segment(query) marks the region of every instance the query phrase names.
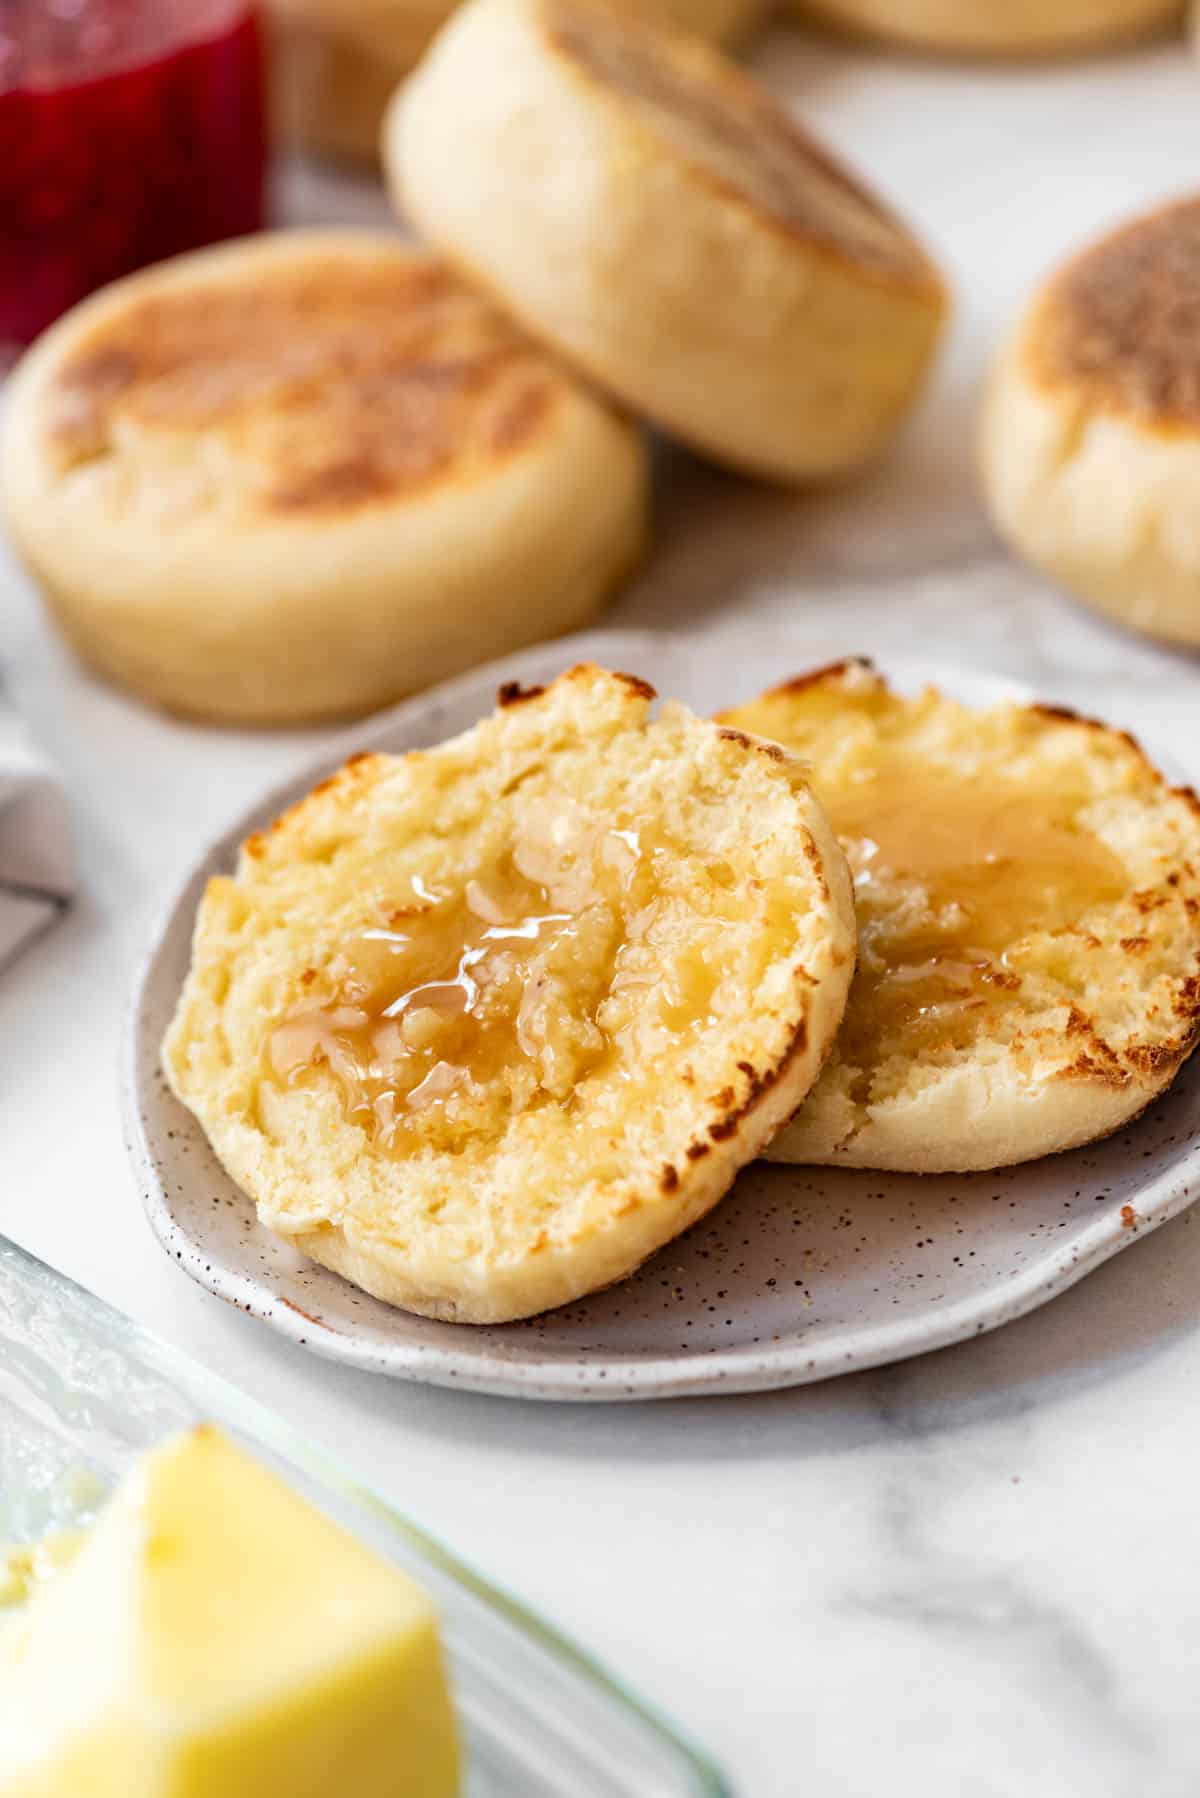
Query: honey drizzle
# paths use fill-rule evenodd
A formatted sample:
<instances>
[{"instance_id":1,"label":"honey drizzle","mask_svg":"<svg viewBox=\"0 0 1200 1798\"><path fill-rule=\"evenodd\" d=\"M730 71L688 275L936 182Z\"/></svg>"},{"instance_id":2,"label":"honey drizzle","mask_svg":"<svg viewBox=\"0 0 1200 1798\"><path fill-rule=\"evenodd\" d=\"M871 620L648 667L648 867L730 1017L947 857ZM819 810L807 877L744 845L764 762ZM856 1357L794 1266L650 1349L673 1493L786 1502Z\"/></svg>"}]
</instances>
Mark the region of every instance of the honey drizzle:
<instances>
[{"instance_id":1,"label":"honey drizzle","mask_svg":"<svg viewBox=\"0 0 1200 1798\"><path fill-rule=\"evenodd\" d=\"M412 1142L416 1124L431 1109L464 1117L487 1083L504 1083L518 1108L546 1089L567 1100L575 1084L603 1060L613 1045L596 1018L603 999L620 985L624 931L619 904L642 867L643 853L637 831L610 829L589 839L570 867L557 852L517 851L451 896L413 883L418 902L346 938L326 969L329 997L296 1006L270 1032L265 1047L265 1072L278 1085L291 1088L323 1065L338 1083L347 1116L385 1147L401 1150Z\"/></svg>"},{"instance_id":2,"label":"honey drizzle","mask_svg":"<svg viewBox=\"0 0 1200 1798\"><path fill-rule=\"evenodd\" d=\"M916 760L874 766L824 797L851 866L859 919L859 967L838 1046L844 1062L869 1069L890 1053L912 1056L969 1044L995 1009L1015 1002L1021 986L1021 943L1033 934L1071 932L1093 906L1114 901L1129 889L1122 861L1097 836L1077 826L1078 798L1061 788L993 775L957 776ZM919 889L925 900L897 912L894 881Z\"/></svg>"}]
</instances>

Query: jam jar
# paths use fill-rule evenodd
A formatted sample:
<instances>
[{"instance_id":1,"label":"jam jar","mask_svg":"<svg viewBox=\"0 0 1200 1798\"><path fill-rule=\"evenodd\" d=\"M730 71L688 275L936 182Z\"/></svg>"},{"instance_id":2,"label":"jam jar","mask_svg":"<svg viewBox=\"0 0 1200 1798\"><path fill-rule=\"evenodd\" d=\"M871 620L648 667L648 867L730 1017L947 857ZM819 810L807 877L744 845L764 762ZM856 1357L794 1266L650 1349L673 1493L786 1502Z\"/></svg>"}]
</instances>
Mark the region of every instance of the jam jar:
<instances>
[{"instance_id":1,"label":"jam jar","mask_svg":"<svg viewBox=\"0 0 1200 1798\"><path fill-rule=\"evenodd\" d=\"M265 162L262 51L257 15L245 0L0 0L0 352L11 354L78 299L123 273L183 250L254 230L262 224Z\"/></svg>"}]
</instances>

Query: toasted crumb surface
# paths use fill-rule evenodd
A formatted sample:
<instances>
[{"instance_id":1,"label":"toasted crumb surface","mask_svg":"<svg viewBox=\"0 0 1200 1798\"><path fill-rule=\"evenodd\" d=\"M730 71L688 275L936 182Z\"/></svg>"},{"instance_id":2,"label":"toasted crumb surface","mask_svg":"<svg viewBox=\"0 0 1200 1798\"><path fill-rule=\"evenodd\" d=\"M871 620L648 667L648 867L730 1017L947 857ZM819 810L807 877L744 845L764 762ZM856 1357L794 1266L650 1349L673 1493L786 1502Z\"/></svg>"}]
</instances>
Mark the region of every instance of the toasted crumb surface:
<instances>
[{"instance_id":1,"label":"toasted crumb surface","mask_svg":"<svg viewBox=\"0 0 1200 1798\"><path fill-rule=\"evenodd\" d=\"M671 707L653 721L645 683L585 666L540 691L505 691L496 714L453 742L405 757L358 757L244 849L236 875L211 881L197 917L193 965L163 1052L171 1082L267 1225L376 1295L427 1315L478 1323L530 1315L617 1280L711 1207L811 1086L842 1014L854 956L853 910L845 864L797 760Z\"/></svg>"},{"instance_id":2,"label":"toasted crumb surface","mask_svg":"<svg viewBox=\"0 0 1200 1798\"><path fill-rule=\"evenodd\" d=\"M1052 708L1006 704L975 712L931 690L911 699L899 697L866 663L851 662L805 676L726 716L812 760L815 787L848 854L859 920L859 966L839 1040L812 1095L767 1151L772 1159L910 1171L961 1171L1007 1165L1080 1144L1119 1128L1167 1086L1196 1043L1200 1019L1200 807L1192 793L1171 788L1127 735Z\"/></svg>"}]
</instances>

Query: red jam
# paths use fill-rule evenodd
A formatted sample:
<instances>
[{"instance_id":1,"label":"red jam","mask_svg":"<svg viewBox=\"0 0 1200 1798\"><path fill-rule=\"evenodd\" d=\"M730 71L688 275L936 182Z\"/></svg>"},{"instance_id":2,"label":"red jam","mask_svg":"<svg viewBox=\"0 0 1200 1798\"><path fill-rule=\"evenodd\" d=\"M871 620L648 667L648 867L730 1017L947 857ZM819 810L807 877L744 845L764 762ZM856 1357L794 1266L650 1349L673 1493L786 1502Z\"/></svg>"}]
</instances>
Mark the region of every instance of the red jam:
<instances>
[{"instance_id":1,"label":"red jam","mask_svg":"<svg viewBox=\"0 0 1200 1798\"><path fill-rule=\"evenodd\" d=\"M4 0L0 7L0 346L24 344L75 301L121 274L180 251L254 230L262 224L264 175L262 51L257 21L246 0Z\"/></svg>"}]
</instances>

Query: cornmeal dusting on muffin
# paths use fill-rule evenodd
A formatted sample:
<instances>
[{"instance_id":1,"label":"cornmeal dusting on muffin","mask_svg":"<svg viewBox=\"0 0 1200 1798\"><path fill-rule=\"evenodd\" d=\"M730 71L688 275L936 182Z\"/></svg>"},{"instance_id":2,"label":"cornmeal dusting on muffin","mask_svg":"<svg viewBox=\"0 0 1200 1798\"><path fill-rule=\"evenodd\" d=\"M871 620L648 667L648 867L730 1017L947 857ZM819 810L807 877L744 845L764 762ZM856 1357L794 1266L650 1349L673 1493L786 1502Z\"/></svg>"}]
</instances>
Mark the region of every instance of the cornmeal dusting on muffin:
<instances>
[{"instance_id":1,"label":"cornmeal dusting on muffin","mask_svg":"<svg viewBox=\"0 0 1200 1798\"><path fill-rule=\"evenodd\" d=\"M1092 404L1131 414L1145 424L1194 432L1200 419L1200 200L1188 199L1136 219L1072 259L1048 284L1027 337L1026 358L1033 378L1048 385L1073 385Z\"/></svg>"}]
</instances>

